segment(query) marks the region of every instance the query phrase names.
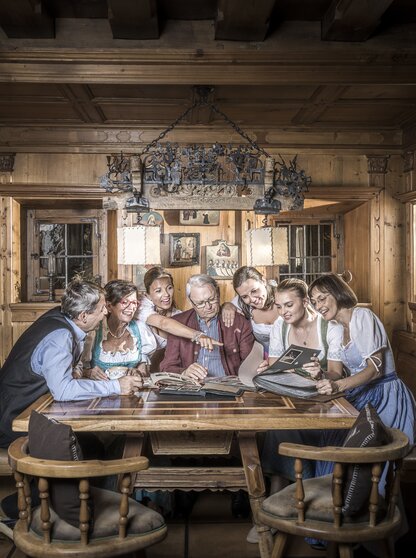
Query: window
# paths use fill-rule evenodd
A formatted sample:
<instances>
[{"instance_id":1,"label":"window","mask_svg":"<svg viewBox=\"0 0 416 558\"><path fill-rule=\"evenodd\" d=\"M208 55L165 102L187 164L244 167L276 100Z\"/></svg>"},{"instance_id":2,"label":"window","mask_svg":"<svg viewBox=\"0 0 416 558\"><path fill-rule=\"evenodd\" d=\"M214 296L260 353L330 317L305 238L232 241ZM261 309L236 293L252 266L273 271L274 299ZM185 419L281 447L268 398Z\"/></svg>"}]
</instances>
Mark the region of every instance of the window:
<instances>
[{"instance_id":1,"label":"window","mask_svg":"<svg viewBox=\"0 0 416 558\"><path fill-rule=\"evenodd\" d=\"M47 300L49 293L49 272L53 272L53 286L57 299L63 291L70 280L75 276L79 275L88 280L99 280L104 272L102 264L105 258L100 258L101 244L101 232L103 228L103 212L99 210L90 210L78 211L65 209L57 211L49 210L28 210L27 215L28 256L27 283L27 300ZM48 256L52 254L52 262Z\"/></svg>"},{"instance_id":2,"label":"window","mask_svg":"<svg viewBox=\"0 0 416 558\"><path fill-rule=\"evenodd\" d=\"M332 244L333 240L332 227L332 223L306 224L294 224L286 225L283 223L279 223L279 227L287 227L288 231L288 243L289 265L279 265L279 274L280 280L290 277L297 277L309 284L317 277L324 273L330 272L333 268L333 260L335 257Z\"/></svg>"}]
</instances>

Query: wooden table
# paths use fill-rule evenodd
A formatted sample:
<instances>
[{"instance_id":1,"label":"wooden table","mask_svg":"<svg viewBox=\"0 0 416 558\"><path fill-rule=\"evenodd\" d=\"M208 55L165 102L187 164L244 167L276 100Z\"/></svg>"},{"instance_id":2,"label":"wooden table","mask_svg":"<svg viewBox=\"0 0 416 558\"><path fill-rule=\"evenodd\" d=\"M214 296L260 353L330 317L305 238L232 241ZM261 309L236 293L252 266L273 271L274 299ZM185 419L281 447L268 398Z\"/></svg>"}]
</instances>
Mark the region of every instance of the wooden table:
<instances>
[{"instance_id":1,"label":"wooden table","mask_svg":"<svg viewBox=\"0 0 416 558\"><path fill-rule=\"evenodd\" d=\"M256 439L256 432L277 429L307 429L350 428L358 413L343 397L325 403L289 398L268 393L246 392L242 397L228 398L174 397L160 395L155 391L143 390L132 396L109 397L77 402L55 402L50 395L44 395L14 420L13 430L27 432L30 413L33 408L49 417L71 425L75 431L127 433L124 456L141 454L144 450L147 436L155 456L229 456L234 441L241 458L241 466L209 466L197 467L151 467L137 475L135 485L145 489L222 490L234 490L243 489L248 491L254 520L258 524L257 513L265 497L265 488ZM272 540L269 528L261 525L259 546L261 558L267 558L271 555Z\"/></svg>"}]
</instances>

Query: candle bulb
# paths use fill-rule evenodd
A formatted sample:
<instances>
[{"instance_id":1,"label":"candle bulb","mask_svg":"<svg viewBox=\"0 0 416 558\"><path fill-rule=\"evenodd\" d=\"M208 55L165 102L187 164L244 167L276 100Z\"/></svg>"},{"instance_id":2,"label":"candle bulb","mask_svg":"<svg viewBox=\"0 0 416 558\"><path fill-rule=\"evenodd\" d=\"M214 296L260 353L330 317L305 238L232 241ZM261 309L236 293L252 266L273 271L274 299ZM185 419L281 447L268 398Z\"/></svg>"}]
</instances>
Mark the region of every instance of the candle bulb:
<instances>
[{"instance_id":1,"label":"candle bulb","mask_svg":"<svg viewBox=\"0 0 416 558\"><path fill-rule=\"evenodd\" d=\"M48 256L48 274L51 275L55 275L56 273L56 258L55 254L51 253L49 253Z\"/></svg>"}]
</instances>

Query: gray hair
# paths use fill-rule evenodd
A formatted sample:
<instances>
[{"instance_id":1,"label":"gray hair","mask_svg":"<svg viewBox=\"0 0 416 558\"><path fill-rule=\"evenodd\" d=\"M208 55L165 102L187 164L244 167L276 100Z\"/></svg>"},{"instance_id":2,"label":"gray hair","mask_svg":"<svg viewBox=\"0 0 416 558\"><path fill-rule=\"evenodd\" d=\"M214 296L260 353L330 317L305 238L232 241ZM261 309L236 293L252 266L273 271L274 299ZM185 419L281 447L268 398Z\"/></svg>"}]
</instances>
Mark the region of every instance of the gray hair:
<instances>
[{"instance_id":1,"label":"gray hair","mask_svg":"<svg viewBox=\"0 0 416 558\"><path fill-rule=\"evenodd\" d=\"M190 292L192 287L202 287L206 285L212 286L219 297L219 288L218 284L213 277L205 274L196 274L191 276L190 276L186 284L186 290L185 290L187 298L190 299Z\"/></svg>"},{"instance_id":2,"label":"gray hair","mask_svg":"<svg viewBox=\"0 0 416 558\"><path fill-rule=\"evenodd\" d=\"M62 297L61 302L61 310L64 315L71 319L76 319L83 312L89 314L95 311L97 305L101 297L104 293L103 289L94 283L75 279L68 284Z\"/></svg>"}]
</instances>

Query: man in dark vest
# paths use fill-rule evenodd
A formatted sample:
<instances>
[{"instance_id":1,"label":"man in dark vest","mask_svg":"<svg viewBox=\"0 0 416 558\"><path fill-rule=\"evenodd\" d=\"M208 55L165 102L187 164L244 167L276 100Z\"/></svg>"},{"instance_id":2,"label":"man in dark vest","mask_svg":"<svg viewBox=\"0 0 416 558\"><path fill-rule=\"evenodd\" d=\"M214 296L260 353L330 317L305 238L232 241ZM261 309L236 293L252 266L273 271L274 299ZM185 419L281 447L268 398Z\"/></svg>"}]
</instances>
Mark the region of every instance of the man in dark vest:
<instances>
[{"instance_id":1,"label":"man in dark vest","mask_svg":"<svg viewBox=\"0 0 416 558\"><path fill-rule=\"evenodd\" d=\"M72 373L81 356L87 332L94 330L107 312L103 290L95 284L74 279L67 287L61 301L61 307L51 309L34 322L21 336L13 347L0 372L0 447L7 448L12 441L22 434L11 430L13 419L41 396L50 391L55 400L62 401L89 399L102 396L133 394L142 384L142 378L135 376L126 376L116 380L100 380L74 379Z\"/></svg>"}]
</instances>

